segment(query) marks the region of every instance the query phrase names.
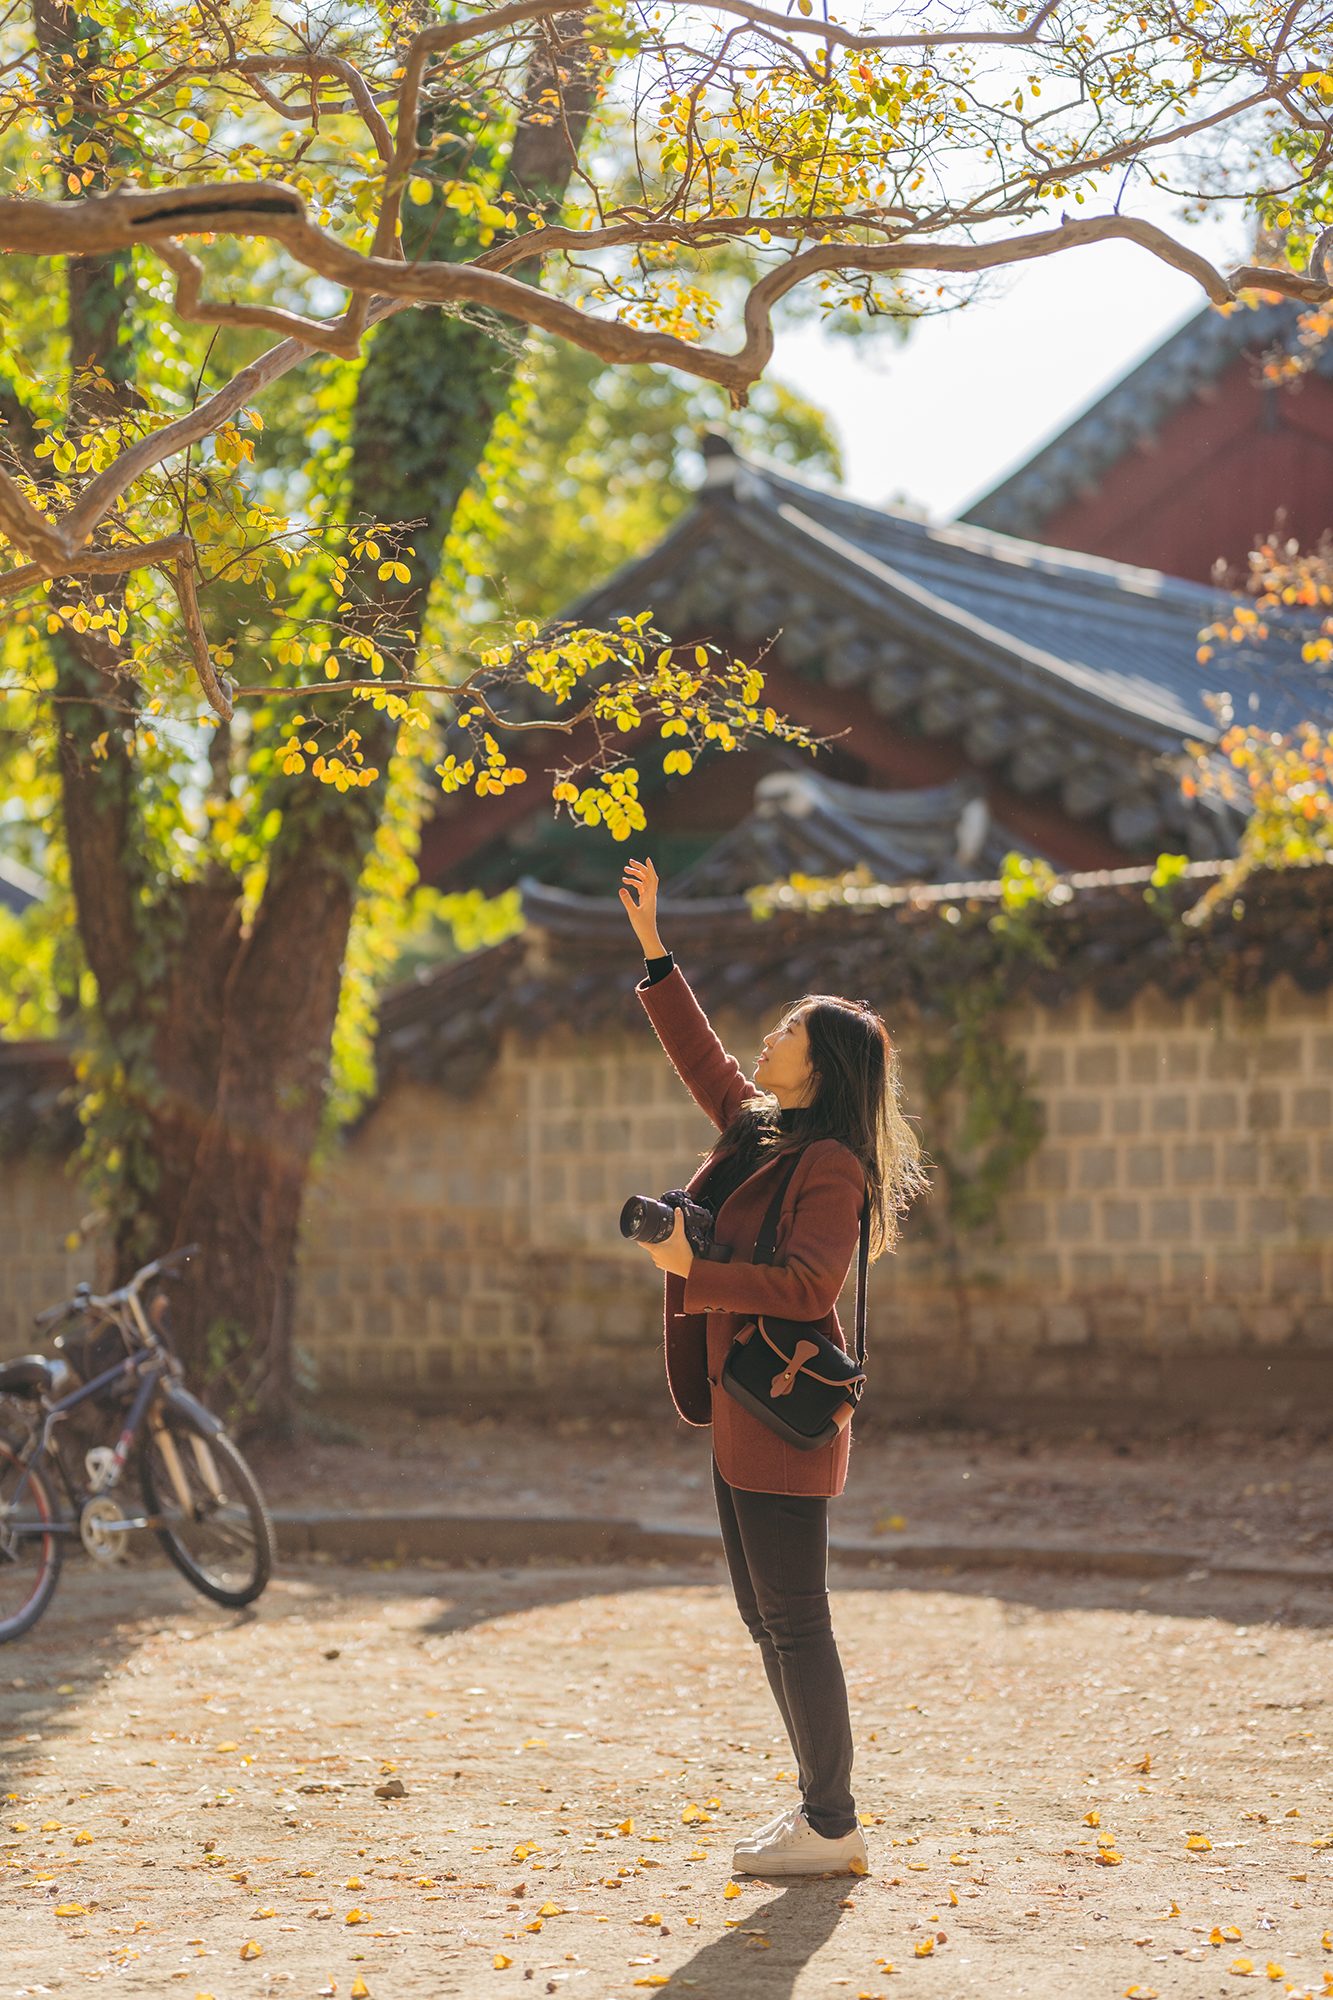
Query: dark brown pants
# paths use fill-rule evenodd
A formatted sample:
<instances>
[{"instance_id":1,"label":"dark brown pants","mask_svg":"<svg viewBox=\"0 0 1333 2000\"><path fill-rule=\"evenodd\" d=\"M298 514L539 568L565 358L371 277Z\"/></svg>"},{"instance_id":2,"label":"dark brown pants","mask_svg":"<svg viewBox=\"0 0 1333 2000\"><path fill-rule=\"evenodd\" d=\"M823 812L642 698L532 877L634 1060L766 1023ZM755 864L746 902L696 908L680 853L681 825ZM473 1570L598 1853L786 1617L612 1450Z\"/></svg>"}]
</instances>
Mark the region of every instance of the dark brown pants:
<instances>
[{"instance_id":1,"label":"dark brown pants","mask_svg":"<svg viewBox=\"0 0 1333 2000\"><path fill-rule=\"evenodd\" d=\"M850 1786L853 1748L845 1681L833 1632L827 1591L828 1499L760 1493L729 1487L714 1463L714 1488L725 1553L740 1614L760 1652L764 1668L794 1753L807 1818L814 1831L828 1838L842 1838L857 1826L855 1805Z\"/></svg>"}]
</instances>

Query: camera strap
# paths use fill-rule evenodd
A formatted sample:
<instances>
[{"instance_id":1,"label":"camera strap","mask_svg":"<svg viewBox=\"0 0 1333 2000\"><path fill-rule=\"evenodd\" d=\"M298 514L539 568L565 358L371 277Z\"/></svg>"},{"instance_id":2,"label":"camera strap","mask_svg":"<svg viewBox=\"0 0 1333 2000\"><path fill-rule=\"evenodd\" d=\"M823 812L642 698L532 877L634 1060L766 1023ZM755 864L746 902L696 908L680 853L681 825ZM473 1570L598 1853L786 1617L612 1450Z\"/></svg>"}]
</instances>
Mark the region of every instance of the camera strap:
<instances>
[{"instance_id":1,"label":"camera strap","mask_svg":"<svg viewBox=\"0 0 1333 2000\"><path fill-rule=\"evenodd\" d=\"M763 1220L751 1259L752 1264L772 1265L783 1202L804 1147L792 1151L786 1169L780 1174L775 1191ZM858 1367L864 1368L866 1351L866 1298L870 1235L870 1204L868 1189L861 1211L857 1268L857 1290L855 1320L855 1353Z\"/></svg>"}]
</instances>

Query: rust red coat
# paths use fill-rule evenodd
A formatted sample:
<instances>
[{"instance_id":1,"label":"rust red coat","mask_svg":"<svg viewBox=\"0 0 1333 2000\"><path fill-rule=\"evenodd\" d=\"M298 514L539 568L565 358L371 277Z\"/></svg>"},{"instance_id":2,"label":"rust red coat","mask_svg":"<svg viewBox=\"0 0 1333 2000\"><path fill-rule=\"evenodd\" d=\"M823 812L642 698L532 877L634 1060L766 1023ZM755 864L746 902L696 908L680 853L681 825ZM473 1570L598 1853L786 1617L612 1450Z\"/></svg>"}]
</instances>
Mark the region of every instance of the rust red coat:
<instances>
[{"instance_id":1,"label":"rust red coat","mask_svg":"<svg viewBox=\"0 0 1333 2000\"><path fill-rule=\"evenodd\" d=\"M774 1161L759 1168L726 1200L717 1219L716 1240L733 1246L733 1260L725 1265L695 1258L689 1278L666 1276L665 1343L667 1376L674 1403L686 1423L713 1426L715 1456L724 1480L747 1491L834 1497L844 1488L850 1441L850 1425L829 1445L811 1453L794 1449L733 1401L720 1387L721 1369L736 1333L759 1313L817 1323L827 1338L846 1348L834 1306L858 1245L865 1182L862 1168L850 1149L829 1139L806 1147L784 1193L773 1264L755 1266L749 1260L784 1164ZM719 1042L681 972L674 968L663 981L640 984L639 995L668 1056L693 1098L721 1130L755 1089ZM690 1185L703 1193L707 1167L702 1165Z\"/></svg>"}]
</instances>

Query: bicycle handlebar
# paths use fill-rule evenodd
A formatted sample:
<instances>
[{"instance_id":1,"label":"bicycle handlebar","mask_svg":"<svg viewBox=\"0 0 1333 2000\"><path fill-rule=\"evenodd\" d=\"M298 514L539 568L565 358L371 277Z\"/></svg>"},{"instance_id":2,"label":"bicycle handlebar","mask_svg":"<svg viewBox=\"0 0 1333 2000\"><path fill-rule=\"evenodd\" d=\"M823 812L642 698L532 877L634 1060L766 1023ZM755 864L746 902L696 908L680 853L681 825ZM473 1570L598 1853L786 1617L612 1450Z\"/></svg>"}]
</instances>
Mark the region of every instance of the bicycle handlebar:
<instances>
[{"instance_id":1,"label":"bicycle handlebar","mask_svg":"<svg viewBox=\"0 0 1333 2000\"><path fill-rule=\"evenodd\" d=\"M141 1286L154 1277L170 1271L199 1253L201 1248L197 1242L181 1247L144 1266L119 1290L104 1296L93 1295L87 1286L81 1286L73 1299L47 1309L35 1316L33 1323L38 1326L48 1324L62 1317L85 1311L91 1306L106 1309L113 1309L139 1290Z\"/></svg>"}]
</instances>

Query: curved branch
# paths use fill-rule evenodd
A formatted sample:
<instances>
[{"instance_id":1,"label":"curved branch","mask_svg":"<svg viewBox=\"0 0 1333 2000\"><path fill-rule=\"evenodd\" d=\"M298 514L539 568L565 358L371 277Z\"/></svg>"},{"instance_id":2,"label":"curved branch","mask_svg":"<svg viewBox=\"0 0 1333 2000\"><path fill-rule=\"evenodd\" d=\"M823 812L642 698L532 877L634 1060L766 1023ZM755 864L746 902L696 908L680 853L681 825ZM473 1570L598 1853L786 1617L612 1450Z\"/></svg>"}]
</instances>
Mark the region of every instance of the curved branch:
<instances>
[{"instance_id":1,"label":"curved branch","mask_svg":"<svg viewBox=\"0 0 1333 2000\"><path fill-rule=\"evenodd\" d=\"M209 704L223 722L231 721L234 712L229 682L218 675L214 667L198 602L195 579L194 554L191 544L171 565L164 567L164 573L172 585L178 599L197 677Z\"/></svg>"},{"instance_id":2,"label":"curved branch","mask_svg":"<svg viewBox=\"0 0 1333 2000\"><path fill-rule=\"evenodd\" d=\"M151 249L178 277L174 306L181 318L199 323L240 326L259 325L347 359L357 358L366 324L366 293L355 293L345 313L336 321L319 321L280 308L236 305L200 300L205 268L173 237L152 240Z\"/></svg>"},{"instance_id":3,"label":"curved branch","mask_svg":"<svg viewBox=\"0 0 1333 2000\"><path fill-rule=\"evenodd\" d=\"M742 18L757 27L775 30L785 38L800 33L851 51L864 52L886 49L984 45L1017 47L1035 43L1039 31L1055 10L1056 0L1045 0L1031 23L1016 31L919 32L911 35L860 35L827 18L801 18L780 14L745 0L693 0L703 11L720 11Z\"/></svg>"},{"instance_id":4,"label":"curved branch","mask_svg":"<svg viewBox=\"0 0 1333 2000\"><path fill-rule=\"evenodd\" d=\"M134 480L154 465L206 437L255 399L269 384L309 358L318 349L300 340L288 340L267 351L192 412L135 443L86 487L61 525L72 549L77 549ZM416 303L409 299L375 299L367 306L367 322L373 324Z\"/></svg>"},{"instance_id":5,"label":"curved branch","mask_svg":"<svg viewBox=\"0 0 1333 2000\"><path fill-rule=\"evenodd\" d=\"M371 135L381 159L387 163L392 161L394 152L393 138L362 73L354 64L336 56L318 54L313 56L253 57L241 59L226 67L248 77L269 106L290 122L303 123L311 116L307 106L296 112L267 90L258 79L265 74L284 73L307 74L316 82L322 73L334 74L346 83L356 108ZM335 115L340 107L332 106Z\"/></svg>"},{"instance_id":6,"label":"curved branch","mask_svg":"<svg viewBox=\"0 0 1333 2000\"><path fill-rule=\"evenodd\" d=\"M681 338L599 318L516 278L474 264L418 263L361 256L309 221L301 195L283 183L268 183L260 196L253 183L223 183L164 197L125 192L90 202L0 202L0 245L35 254L107 251L162 239L183 230L265 235L283 246L298 263L354 293L374 291L407 303L476 304L557 335L611 363L653 362L673 366L742 394L760 376L772 353L771 307L804 278L823 271L887 272L918 268L971 274L1110 239L1131 240L1194 278L1215 304L1233 303L1235 291L1209 262L1149 222L1118 216L1083 219L1000 243L951 245L899 242L887 245L823 244L797 254L754 286L745 305L746 343L734 355L718 354ZM309 349L341 343L342 326L302 322L301 340ZM88 505L100 482L93 482L74 513ZM233 324L245 324L249 308L235 307Z\"/></svg>"},{"instance_id":7,"label":"curved branch","mask_svg":"<svg viewBox=\"0 0 1333 2000\"><path fill-rule=\"evenodd\" d=\"M64 577L123 574L135 569L175 560L190 552L192 545L188 535L178 534L147 543L133 543L107 549L88 549L59 565L59 574ZM52 579L53 572L40 562L23 565L0 575L0 602L15 595L31 585Z\"/></svg>"},{"instance_id":8,"label":"curved branch","mask_svg":"<svg viewBox=\"0 0 1333 2000\"><path fill-rule=\"evenodd\" d=\"M1309 303L1324 303L1333 297L1333 284L1282 268L1247 265L1238 267L1229 274L1232 291L1259 290L1281 294ZM1332 233L1327 231L1320 238L1310 259L1310 269L1330 268L1324 254L1328 246L1324 239Z\"/></svg>"}]
</instances>

